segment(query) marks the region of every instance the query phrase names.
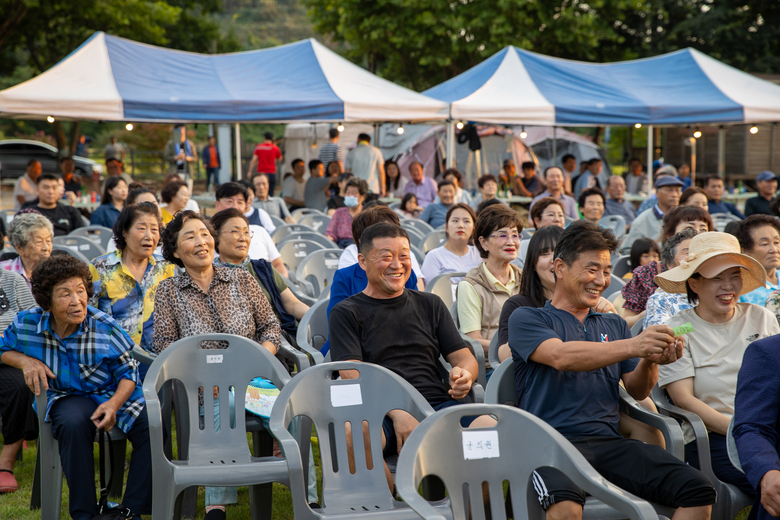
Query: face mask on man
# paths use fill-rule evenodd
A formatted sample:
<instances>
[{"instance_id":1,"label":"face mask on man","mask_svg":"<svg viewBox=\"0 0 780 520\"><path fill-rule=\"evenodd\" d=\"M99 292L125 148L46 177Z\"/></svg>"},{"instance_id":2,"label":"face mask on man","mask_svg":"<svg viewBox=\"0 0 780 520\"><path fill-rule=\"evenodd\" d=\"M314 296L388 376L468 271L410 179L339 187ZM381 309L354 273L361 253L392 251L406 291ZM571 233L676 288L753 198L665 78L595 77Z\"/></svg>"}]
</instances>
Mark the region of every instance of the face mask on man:
<instances>
[{"instance_id":1,"label":"face mask on man","mask_svg":"<svg viewBox=\"0 0 780 520\"><path fill-rule=\"evenodd\" d=\"M348 207L354 207L358 205L359 203L358 197L354 196L346 196L344 199L344 204Z\"/></svg>"}]
</instances>

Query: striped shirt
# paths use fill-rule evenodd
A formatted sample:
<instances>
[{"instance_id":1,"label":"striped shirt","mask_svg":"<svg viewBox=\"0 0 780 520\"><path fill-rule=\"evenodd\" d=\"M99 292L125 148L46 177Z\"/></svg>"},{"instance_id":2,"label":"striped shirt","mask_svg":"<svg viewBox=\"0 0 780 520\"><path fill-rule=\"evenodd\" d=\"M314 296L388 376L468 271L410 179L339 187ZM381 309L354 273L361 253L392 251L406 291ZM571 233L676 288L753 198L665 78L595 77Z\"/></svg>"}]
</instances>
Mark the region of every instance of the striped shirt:
<instances>
[{"instance_id":1,"label":"striped shirt","mask_svg":"<svg viewBox=\"0 0 780 520\"><path fill-rule=\"evenodd\" d=\"M0 354L14 350L41 361L49 367L55 375L55 379L49 380L48 401L45 419L48 423L50 409L57 400L72 395L87 397L99 405L104 403L113 397L121 379L127 379L137 384L130 397L117 412L117 425L125 434L129 431L145 405L139 379L138 366L130 352L134 345L132 340L113 318L93 307L87 306L87 316L76 332L62 339L52 329L50 323L51 313L38 308L20 312L6 329L0 341Z\"/></svg>"},{"instance_id":2,"label":"striped shirt","mask_svg":"<svg viewBox=\"0 0 780 520\"><path fill-rule=\"evenodd\" d=\"M327 170L327 165L331 162L343 162L343 152L337 143L332 142L328 142L321 147L319 151L318 158Z\"/></svg>"},{"instance_id":3,"label":"striped shirt","mask_svg":"<svg viewBox=\"0 0 780 520\"><path fill-rule=\"evenodd\" d=\"M113 317L137 345L150 352L154 352L153 341L154 307L155 293L160 282L175 275L175 266L155 255L150 258L145 273L139 283L121 261L121 251L115 251L94 259L89 266L94 285L94 294L90 301L90 304Z\"/></svg>"},{"instance_id":4,"label":"striped shirt","mask_svg":"<svg viewBox=\"0 0 780 520\"><path fill-rule=\"evenodd\" d=\"M12 323L17 313L37 306L27 281L23 277L16 273L5 270L0 270L0 329L4 329Z\"/></svg>"}]
</instances>

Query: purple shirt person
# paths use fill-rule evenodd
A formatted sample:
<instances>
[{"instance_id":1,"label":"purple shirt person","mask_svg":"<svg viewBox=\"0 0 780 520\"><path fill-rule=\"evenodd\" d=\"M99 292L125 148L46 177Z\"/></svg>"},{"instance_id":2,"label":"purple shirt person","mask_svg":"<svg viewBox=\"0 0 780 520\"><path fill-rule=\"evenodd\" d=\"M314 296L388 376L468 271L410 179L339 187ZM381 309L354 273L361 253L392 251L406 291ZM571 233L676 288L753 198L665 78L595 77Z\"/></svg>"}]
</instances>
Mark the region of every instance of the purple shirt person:
<instances>
[{"instance_id":1,"label":"purple shirt person","mask_svg":"<svg viewBox=\"0 0 780 520\"><path fill-rule=\"evenodd\" d=\"M410 163L409 170L412 182L408 182L405 187L404 194L408 193L412 193L417 197L418 205L423 208L434 201L437 195L437 184L435 180L424 176L423 167L418 161Z\"/></svg>"}]
</instances>

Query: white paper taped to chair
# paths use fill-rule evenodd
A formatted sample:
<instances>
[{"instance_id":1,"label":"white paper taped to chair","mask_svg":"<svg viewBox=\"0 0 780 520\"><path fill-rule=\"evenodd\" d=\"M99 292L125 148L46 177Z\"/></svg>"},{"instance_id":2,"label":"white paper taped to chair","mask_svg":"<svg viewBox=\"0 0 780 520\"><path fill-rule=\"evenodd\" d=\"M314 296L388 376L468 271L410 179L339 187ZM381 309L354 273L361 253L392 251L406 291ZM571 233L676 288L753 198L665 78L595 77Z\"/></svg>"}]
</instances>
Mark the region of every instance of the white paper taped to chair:
<instances>
[{"instance_id":1,"label":"white paper taped to chair","mask_svg":"<svg viewBox=\"0 0 780 520\"><path fill-rule=\"evenodd\" d=\"M488 458L499 458L499 444L497 430L478 430L476 431L462 431L463 452L465 460L481 459Z\"/></svg>"},{"instance_id":2,"label":"white paper taped to chair","mask_svg":"<svg viewBox=\"0 0 780 520\"><path fill-rule=\"evenodd\" d=\"M223 355L219 354L220 355L208 355L206 356L206 360L207 364L218 363L222 363L223 361Z\"/></svg>"},{"instance_id":3,"label":"white paper taped to chair","mask_svg":"<svg viewBox=\"0 0 780 520\"><path fill-rule=\"evenodd\" d=\"M346 385L335 385L330 387L331 401L333 407L339 407L361 405L363 404L360 384L348 384Z\"/></svg>"}]
</instances>

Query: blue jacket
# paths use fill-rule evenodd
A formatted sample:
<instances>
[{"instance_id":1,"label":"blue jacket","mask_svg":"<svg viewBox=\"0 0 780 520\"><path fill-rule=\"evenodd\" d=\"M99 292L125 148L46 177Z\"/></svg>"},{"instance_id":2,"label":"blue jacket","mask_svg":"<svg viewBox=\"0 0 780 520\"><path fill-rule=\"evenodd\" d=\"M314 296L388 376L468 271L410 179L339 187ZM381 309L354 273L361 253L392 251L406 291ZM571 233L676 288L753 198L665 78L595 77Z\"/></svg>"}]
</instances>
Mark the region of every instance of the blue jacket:
<instances>
[{"instance_id":1,"label":"blue jacket","mask_svg":"<svg viewBox=\"0 0 780 520\"><path fill-rule=\"evenodd\" d=\"M90 224L93 225L103 226L112 229L119 216L120 211L111 203L101 205L92 212L90 219Z\"/></svg>"},{"instance_id":2,"label":"blue jacket","mask_svg":"<svg viewBox=\"0 0 780 520\"><path fill-rule=\"evenodd\" d=\"M330 297L327 309L328 319L332 310L339 302L363 291L367 286L367 274L357 263L350 266L337 270L333 279L330 292ZM405 285L406 288L416 290L417 286L417 278L413 270ZM329 350L329 341L324 344L321 351L324 356Z\"/></svg>"},{"instance_id":3,"label":"blue jacket","mask_svg":"<svg viewBox=\"0 0 780 520\"><path fill-rule=\"evenodd\" d=\"M780 335L775 335L753 342L746 349L738 376L733 433L739 454L741 465L750 484L757 489L763 476L770 470L780 470L780 379L776 370L780 363ZM774 518L760 504L760 492L752 508L757 509L757 520Z\"/></svg>"},{"instance_id":4,"label":"blue jacket","mask_svg":"<svg viewBox=\"0 0 780 520\"><path fill-rule=\"evenodd\" d=\"M727 214L731 213L741 219L745 219L745 215L737 209L733 203L722 201L720 203L716 203L712 201L708 201L708 212L712 215L718 213L723 213Z\"/></svg>"},{"instance_id":5,"label":"blue jacket","mask_svg":"<svg viewBox=\"0 0 780 520\"><path fill-rule=\"evenodd\" d=\"M202 160L204 168L208 168L210 161L210 146L206 145L203 149L202 154ZM221 167L221 161L219 151L215 145L215 147L217 158L218 167Z\"/></svg>"}]
</instances>

